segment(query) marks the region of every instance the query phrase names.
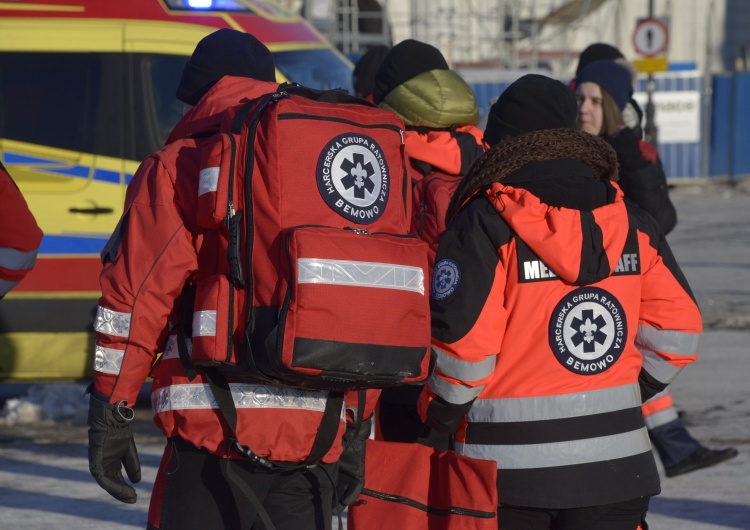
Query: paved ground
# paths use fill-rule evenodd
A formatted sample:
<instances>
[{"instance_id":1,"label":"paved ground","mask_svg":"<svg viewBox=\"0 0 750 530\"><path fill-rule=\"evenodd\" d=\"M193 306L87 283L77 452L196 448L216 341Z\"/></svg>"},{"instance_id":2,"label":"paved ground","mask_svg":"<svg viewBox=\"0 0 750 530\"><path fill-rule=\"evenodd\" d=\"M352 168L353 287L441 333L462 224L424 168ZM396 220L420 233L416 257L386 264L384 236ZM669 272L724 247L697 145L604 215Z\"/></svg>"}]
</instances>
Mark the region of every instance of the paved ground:
<instances>
[{"instance_id":1,"label":"paved ground","mask_svg":"<svg viewBox=\"0 0 750 530\"><path fill-rule=\"evenodd\" d=\"M733 445L741 451L739 457L720 465L663 481L661 495L653 499L649 519L651 530L717 530L750 529L750 195L747 189L710 188L699 189L679 188L672 193L680 217L677 229L668 238L692 286L708 327L702 343L700 360L683 372L672 387L673 396L692 434L705 444L714 447ZM0 529L47 530L51 528L113 530L144 528L149 495L162 449L162 439L149 422L149 410L142 410L136 426L136 436L143 467L143 480L138 487L139 501L134 505L124 505L113 500L94 483L88 472L85 447L86 429L82 425L38 422L21 426L0 426Z\"/></svg>"}]
</instances>

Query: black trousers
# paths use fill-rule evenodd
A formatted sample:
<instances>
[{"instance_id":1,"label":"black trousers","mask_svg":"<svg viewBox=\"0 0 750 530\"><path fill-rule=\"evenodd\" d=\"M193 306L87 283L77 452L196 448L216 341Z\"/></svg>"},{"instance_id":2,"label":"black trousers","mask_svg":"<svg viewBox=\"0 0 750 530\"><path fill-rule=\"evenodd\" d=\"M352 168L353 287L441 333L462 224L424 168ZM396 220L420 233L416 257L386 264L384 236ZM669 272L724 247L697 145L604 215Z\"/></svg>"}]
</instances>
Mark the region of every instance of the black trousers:
<instances>
[{"instance_id":1,"label":"black trousers","mask_svg":"<svg viewBox=\"0 0 750 530\"><path fill-rule=\"evenodd\" d=\"M547 509L509 506L500 506L498 512L498 528L504 530L636 530L639 526L644 530L648 530L644 522L650 498L646 496L631 500L607 505L570 509L551 510Z\"/></svg>"},{"instance_id":2,"label":"black trousers","mask_svg":"<svg viewBox=\"0 0 750 530\"><path fill-rule=\"evenodd\" d=\"M252 490L263 506L277 530L332 530L332 502L338 464L321 464L309 470L292 470L288 471L268 470L246 461L236 460L229 461L194 447L181 439L171 439L165 449L153 490L148 519L148 530L266 530L248 498L226 475L226 465L232 466L231 474Z\"/></svg>"}]
</instances>

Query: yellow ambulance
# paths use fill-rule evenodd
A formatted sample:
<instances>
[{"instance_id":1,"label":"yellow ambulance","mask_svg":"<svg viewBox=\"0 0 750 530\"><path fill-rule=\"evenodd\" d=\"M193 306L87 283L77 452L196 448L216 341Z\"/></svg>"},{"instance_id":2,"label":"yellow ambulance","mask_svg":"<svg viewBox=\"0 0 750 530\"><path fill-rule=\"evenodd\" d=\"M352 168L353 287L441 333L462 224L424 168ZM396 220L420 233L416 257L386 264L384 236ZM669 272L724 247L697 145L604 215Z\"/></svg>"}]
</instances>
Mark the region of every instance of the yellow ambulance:
<instances>
[{"instance_id":1,"label":"yellow ambulance","mask_svg":"<svg viewBox=\"0 0 750 530\"><path fill-rule=\"evenodd\" d=\"M274 53L279 81L291 80L313 88L351 88L351 64L303 19L270 0L0 0L0 159L19 186L45 234L35 270L0 302L0 381L82 380L93 375L93 323L99 295L99 254L121 215L126 187L141 160L161 146L183 111L174 93L184 64L200 39L219 28L227 27L252 33Z\"/></svg>"}]
</instances>

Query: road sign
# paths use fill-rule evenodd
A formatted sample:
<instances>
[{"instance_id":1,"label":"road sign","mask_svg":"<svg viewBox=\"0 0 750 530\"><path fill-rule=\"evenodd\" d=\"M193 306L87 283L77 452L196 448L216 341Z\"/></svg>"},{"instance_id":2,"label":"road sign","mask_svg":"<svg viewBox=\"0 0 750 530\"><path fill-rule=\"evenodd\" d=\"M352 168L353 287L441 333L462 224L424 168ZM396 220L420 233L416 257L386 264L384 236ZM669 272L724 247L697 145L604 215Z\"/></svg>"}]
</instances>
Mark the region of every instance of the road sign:
<instances>
[{"instance_id":1,"label":"road sign","mask_svg":"<svg viewBox=\"0 0 750 530\"><path fill-rule=\"evenodd\" d=\"M666 51L668 43L668 30L665 24L661 20L653 18L647 18L639 21L634 31L632 39L635 51L642 56L653 57L661 55Z\"/></svg>"},{"instance_id":2,"label":"road sign","mask_svg":"<svg viewBox=\"0 0 750 530\"><path fill-rule=\"evenodd\" d=\"M668 62L665 56L660 57L648 57L640 59L634 59L632 62L638 72L643 73L650 73L666 71L668 70Z\"/></svg>"}]
</instances>

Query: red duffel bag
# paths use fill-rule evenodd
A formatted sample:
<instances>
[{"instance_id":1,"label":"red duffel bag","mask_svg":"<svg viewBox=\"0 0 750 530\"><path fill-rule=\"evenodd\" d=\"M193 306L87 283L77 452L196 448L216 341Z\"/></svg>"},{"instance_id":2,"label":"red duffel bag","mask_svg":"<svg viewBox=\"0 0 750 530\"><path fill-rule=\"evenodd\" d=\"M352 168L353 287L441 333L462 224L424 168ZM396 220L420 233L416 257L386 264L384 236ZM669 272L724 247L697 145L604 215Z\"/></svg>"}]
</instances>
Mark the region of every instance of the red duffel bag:
<instances>
[{"instance_id":1,"label":"red duffel bag","mask_svg":"<svg viewBox=\"0 0 750 530\"><path fill-rule=\"evenodd\" d=\"M416 443L399 443L367 440L365 482L364 489L357 502L348 509L348 530L381 530L387 528L397 528L412 530L497 530L497 498L496 481L497 471L495 462L470 458L451 451L441 451Z\"/></svg>"}]
</instances>

